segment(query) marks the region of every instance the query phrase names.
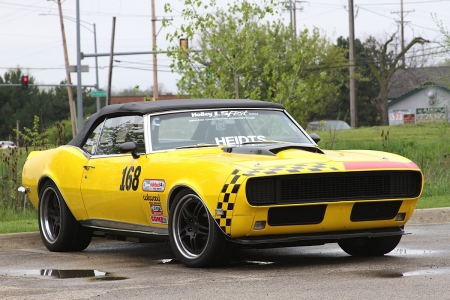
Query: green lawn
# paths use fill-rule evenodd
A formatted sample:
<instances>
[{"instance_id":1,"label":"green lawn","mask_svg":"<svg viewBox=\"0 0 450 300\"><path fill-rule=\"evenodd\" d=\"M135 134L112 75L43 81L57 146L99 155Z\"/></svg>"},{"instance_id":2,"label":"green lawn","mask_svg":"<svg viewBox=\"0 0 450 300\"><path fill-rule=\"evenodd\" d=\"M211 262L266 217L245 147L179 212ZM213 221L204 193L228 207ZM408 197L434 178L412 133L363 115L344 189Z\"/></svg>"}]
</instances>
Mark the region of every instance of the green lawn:
<instances>
[{"instance_id":1,"label":"green lawn","mask_svg":"<svg viewBox=\"0 0 450 300\"><path fill-rule=\"evenodd\" d=\"M38 226L37 215L36 211L29 209L25 211L18 212L12 211L7 211L0 209L0 234L10 233L27 232L33 232L39 230Z\"/></svg>"},{"instance_id":2,"label":"green lawn","mask_svg":"<svg viewBox=\"0 0 450 300\"><path fill-rule=\"evenodd\" d=\"M450 207L450 195L448 196L444 196L426 197L422 197L420 198L418 203L416 209L439 208L444 207Z\"/></svg>"}]
</instances>

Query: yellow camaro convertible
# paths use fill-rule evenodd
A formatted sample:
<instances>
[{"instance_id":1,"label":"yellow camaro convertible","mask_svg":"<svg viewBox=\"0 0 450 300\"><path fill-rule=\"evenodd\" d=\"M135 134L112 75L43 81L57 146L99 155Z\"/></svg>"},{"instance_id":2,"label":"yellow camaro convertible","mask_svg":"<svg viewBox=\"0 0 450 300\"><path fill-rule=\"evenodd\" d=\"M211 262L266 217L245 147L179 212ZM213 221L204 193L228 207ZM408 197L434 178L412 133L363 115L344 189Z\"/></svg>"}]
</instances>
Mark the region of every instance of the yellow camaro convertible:
<instances>
[{"instance_id":1,"label":"yellow camaro convertible","mask_svg":"<svg viewBox=\"0 0 450 300\"><path fill-rule=\"evenodd\" d=\"M404 235L404 225L412 214L423 188L423 176L417 165L404 157L384 152L356 150L326 151L317 147L319 137L315 134L308 135L280 104L261 101L208 99L204 100L178 100L132 103L107 106L89 118L80 132L69 144L54 149L30 153L23 170L23 187L38 212L40 232L45 246L51 251L81 251L89 245L93 232L101 232L110 238L123 239L169 241L176 258L188 267L207 267L226 263L231 253L242 247L280 247L337 243L348 254L356 256L380 256L392 251Z\"/></svg>"}]
</instances>

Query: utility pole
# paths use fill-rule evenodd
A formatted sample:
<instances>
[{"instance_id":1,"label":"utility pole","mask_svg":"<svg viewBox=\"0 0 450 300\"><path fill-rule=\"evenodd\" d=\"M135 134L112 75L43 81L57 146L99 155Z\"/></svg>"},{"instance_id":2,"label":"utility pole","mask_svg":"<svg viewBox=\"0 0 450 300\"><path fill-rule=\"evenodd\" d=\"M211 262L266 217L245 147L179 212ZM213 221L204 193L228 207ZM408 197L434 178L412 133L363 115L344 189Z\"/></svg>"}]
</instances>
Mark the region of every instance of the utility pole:
<instances>
[{"instance_id":1,"label":"utility pole","mask_svg":"<svg viewBox=\"0 0 450 300\"><path fill-rule=\"evenodd\" d=\"M400 14L400 21L396 21L399 23L400 23L401 37L401 51L403 52L405 47L404 42L405 44L404 33L404 24L409 22L404 21L404 15L405 13L414 12L414 10L410 11L404 11L403 8L403 0L401 0L401 10L400 12L396 11L397 12L390 12L393 13ZM402 67L405 68L406 63L405 58L405 54L403 54L402 57Z\"/></svg>"},{"instance_id":2,"label":"utility pole","mask_svg":"<svg viewBox=\"0 0 450 300\"><path fill-rule=\"evenodd\" d=\"M356 119L357 112L356 102L355 79L355 75L354 44L354 11L353 0L349 0L349 67L350 83L349 87L350 91L350 107L351 127L355 128L357 125L357 117Z\"/></svg>"},{"instance_id":3,"label":"utility pole","mask_svg":"<svg viewBox=\"0 0 450 300\"><path fill-rule=\"evenodd\" d=\"M293 36L293 40L295 37L294 29L293 16L293 0L289 0L289 7L290 19L292 30Z\"/></svg>"},{"instance_id":4,"label":"utility pole","mask_svg":"<svg viewBox=\"0 0 450 300\"><path fill-rule=\"evenodd\" d=\"M293 16L294 32L295 38L297 35L297 28L296 23L297 25L296 16L296 10L297 10L296 4L299 3L304 3L307 1L300 1L294 0L292 4L293 4ZM298 9L299 11L303 11L303 6L300 6Z\"/></svg>"},{"instance_id":5,"label":"utility pole","mask_svg":"<svg viewBox=\"0 0 450 300\"><path fill-rule=\"evenodd\" d=\"M296 4L299 3L305 3L308 1L289 0L285 2L287 6L288 4L289 6L289 10L291 26L293 33L293 37L294 39L297 35L296 16L296 11L297 9ZM303 11L303 7L299 7L298 10Z\"/></svg>"},{"instance_id":6,"label":"utility pole","mask_svg":"<svg viewBox=\"0 0 450 300\"><path fill-rule=\"evenodd\" d=\"M159 91L158 90L158 83L157 62L157 56L155 52L153 55L153 99L154 101L158 100ZM156 51L157 46L156 45L156 39L157 35L156 30L156 24L155 5L155 1L151 0L151 6L152 36L152 51Z\"/></svg>"},{"instance_id":7,"label":"utility pole","mask_svg":"<svg viewBox=\"0 0 450 300\"><path fill-rule=\"evenodd\" d=\"M77 134L77 129L75 111L73 97L73 91L72 87L67 87L69 100L69 105L71 120L72 130L72 134L74 138ZM58 7L60 20L62 36L65 62L66 67L68 66L69 66L69 62L68 55L66 39L64 26L62 10L61 1L59 0L57 1ZM66 69L66 74L67 82L70 86L72 84L70 72Z\"/></svg>"}]
</instances>

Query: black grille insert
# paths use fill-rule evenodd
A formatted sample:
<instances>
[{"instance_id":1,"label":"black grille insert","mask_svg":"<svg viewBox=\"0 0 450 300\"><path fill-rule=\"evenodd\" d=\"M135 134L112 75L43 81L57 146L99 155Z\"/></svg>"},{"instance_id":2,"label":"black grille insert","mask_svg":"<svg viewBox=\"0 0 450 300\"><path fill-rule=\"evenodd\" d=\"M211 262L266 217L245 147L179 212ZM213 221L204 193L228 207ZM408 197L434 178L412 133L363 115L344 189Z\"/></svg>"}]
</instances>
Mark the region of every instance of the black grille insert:
<instances>
[{"instance_id":1,"label":"black grille insert","mask_svg":"<svg viewBox=\"0 0 450 300\"><path fill-rule=\"evenodd\" d=\"M353 206L351 215L350 219L354 222L359 221L384 220L389 220L394 218L397 214L403 201L385 201L383 202L365 202L355 203Z\"/></svg>"},{"instance_id":2,"label":"black grille insert","mask_svg":"<svg viewBox=\"0 0 450 300\"><path fill-rule=\"evenodd\" d=\"M284 175L253 178L249 179L246 186L246 193L248 201L251 205L257 205L290 204L299 203L333 201L384 199L400 199L417 197L420 193L422 182L422 178L419 172L413 171L367 171L365 172L326 173Z\"/></svg>"},{"instance_id":3,"label":"black grille insert","mask_svg":"<svg viewBox=\"0 0 450 300\"><path fill-rule=\"evenodd\" d=\"M322 222L324 218L324 216L327 206L326 204L319 204L317 205L300 206L290 207L273 207L269 209L268 214L268 224L272 226L299 225L318 224Z\"/></svg>"}]
</instances>

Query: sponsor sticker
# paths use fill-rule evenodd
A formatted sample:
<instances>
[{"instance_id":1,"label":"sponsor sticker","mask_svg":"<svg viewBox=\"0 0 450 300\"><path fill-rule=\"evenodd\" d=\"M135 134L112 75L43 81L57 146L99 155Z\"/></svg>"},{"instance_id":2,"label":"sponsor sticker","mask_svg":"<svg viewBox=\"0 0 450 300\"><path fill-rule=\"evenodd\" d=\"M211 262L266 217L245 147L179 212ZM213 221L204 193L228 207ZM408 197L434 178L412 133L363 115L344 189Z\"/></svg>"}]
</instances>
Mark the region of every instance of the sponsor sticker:
<instances>
[{"instance_id":1,"label":"sponsor sticker","mask_svg":"<svg viewBox=\"0 0 450 300\"><path fill-rule=\"evenodd\" d=\"M161 205L157 204L150 204L151 211L152 215L163 215L163 210Z\"/></svg>"},{"instance_id":2,"label":"sponsor sticker","mask_svg":"<svg viewBox=\"0 0 450 300\"><path fill-rule=\"evenodd\" d=\"M151 222L154 224L168 224L167 217L163 216L158 216L153 215L149 216L151 217Z\"/></svg>"},{"instance_id":3,"label":"sponsor sticker","mask_svg":"<svg viewBox=\"0 0 450 300\"><path fill-rule=\"evenodd\" d=\"M158 202L159 204L160 200L160 196L159 194L157 195L153 195L145 194L147 195L143 195L143 200L145 201L154 202Z\"/></svg>"},{"instance_id":4,"label":"sponsor sticker","mask_svg":"<svg viewBox=\"0 0 450 300\"><path fill-rule=\"evenodd\" d=\"M196 119L191 121L215 120L216 119L244 119L249 117L250 116L254 116L259 114L254 112L250 112L247 110L243 110L237 111L231 110L233 111L209 111L193 112L191 113L191 117Z\"/></svg>"},{"instance_id":5,"label":"sponsor sticker","mask_svg":"<svg viewBox=\"0 0 450 300\"><path fill-rule=\"evenodd\" d=\"M257 136L234 136L220 137L216 137L215 140L216 144L221 145L237 145L242 144L246 142L255 142L262 141L266 140L265 136L259 135Z\"/></svg>"},{"instance_id":6,"label":"sponsor sticker","mask_svg":"<svg viewBox=\"0 0 450 300\"><path fill-rule=\"evenodd\" d=\"M163 192L165 189L165 181L163 180L149 179L145 179L144 181L143 179L142 187L143 191L150 192Z\"/></svg>"}]
</instances>

